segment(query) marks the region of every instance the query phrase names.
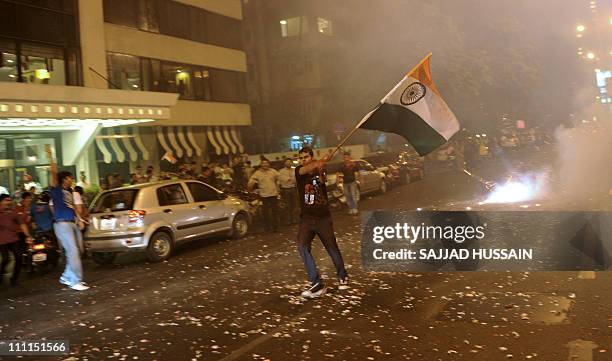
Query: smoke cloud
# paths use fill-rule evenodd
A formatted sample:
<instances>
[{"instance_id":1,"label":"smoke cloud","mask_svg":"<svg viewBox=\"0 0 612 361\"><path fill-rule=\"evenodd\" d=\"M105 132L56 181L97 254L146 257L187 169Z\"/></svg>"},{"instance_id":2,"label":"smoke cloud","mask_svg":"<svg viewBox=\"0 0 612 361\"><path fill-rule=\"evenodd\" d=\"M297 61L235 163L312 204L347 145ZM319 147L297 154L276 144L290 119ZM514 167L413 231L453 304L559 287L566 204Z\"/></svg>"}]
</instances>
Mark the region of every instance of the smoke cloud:
<instances>
[{"instance_id":1,"label":"smoke cloud","mask_svg":"<svg viewBox=\"0 0 612 361\"><path fill-rule=\"evenodd\" d=\"M582 122L574 128L558 128L555 134L557 141L558 153L559 185L563 196L572 199L583 199L593 195L601 197L602 194L607 194L612 186L612 127L609 123L609 119L599 119L595 122L591 120L585 123Z\"/></svg>"}]
</instances>

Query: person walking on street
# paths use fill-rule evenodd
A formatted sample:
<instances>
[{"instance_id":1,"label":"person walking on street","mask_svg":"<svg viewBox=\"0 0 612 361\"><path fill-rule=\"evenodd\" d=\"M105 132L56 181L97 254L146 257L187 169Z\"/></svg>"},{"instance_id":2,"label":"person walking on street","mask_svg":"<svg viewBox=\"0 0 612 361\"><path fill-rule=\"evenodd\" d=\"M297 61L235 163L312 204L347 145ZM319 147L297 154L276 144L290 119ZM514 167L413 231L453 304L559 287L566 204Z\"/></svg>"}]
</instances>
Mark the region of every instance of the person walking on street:
<instances>
[{"instance_id":1,"label":"person walking on street","mask_svg":"<svg viewBox=\"0 0 612 361\"><path fill-rule=\"evenodd\" d=\"M8 194L2 194L0 197L0 255L2 259L0 266L0 283L2 282L6 268L9 262L9 252L13 254L14 262L13 271L10 280L11 285L16 286L19 277L22 263L22 256L24 252L24 243L20 241L18 232L22 232L25 236L25 242L32 243L32 238L28 228L23 221L23 217L12 209L12 200Z\"/></svg>"},{"instance_id":2,"label":"person walking on street","mask_svg":"<svg viewBox=\"0 0 612 361\"><path fill-rule=\"evenodd\" d=\"M279 182L281 193L281 197L283 200L287 207L286 212L288 216L288 220L289 224L295 224L296 212L297 204L296 183L295 170L292 166L292 159L286 159L284 164L284 168L279 171Z\"/></svg>"},{"instance_id":3,"label":"person walking on street","mask_svg":"<svg viewBox=\"0 0 612 361\"><path fill-rule=\"evenodd\" d=\"M261 162L260 167L251 177L248 183L249 192L253 190L255 185L257 185L259 194L262 200L262 209L264 216L264 226L267 231L277 232L278 226L278 219L279 215L278 208L278 183L279 173L271 167L269 160L264 158Z\"/></svg>"},{"instance_id":4,"label":"person walking on street","mask_svg":"<svg viewBox=\"0 0 612 361\"><path fill-rule=\"evenodd\" d=\"M66 258L66 266L64 271L60 278L59 282L69 287L74 290L81 291L89 289L89 286L83 282L83 271L78 240L80 239L80 230L76 223L80 221L77 216L76 208L83 205L80 195L72 190L73 177L71 173L67 171L58 172L56 163L49 148L48 155L50 160L51 180L50 194L53 202L54 224L54 230L57 238L60 244L64 249Z\"/></svg>"},{"instance_id":5,"label":"person walking on street","mask_svg":"<svg viewBox=\"0 0 612 361\"><path fill-rule=\"evenodd\" d=\"M305 298L314 298L324 295L327 289L318 272L315 261L311 253L313 238L318 235L334 264L336 269L340 290L348 289L348 276L341 253L337 244L334 232L325 183L325 164L329 160L327 155L318 161L313 159L313 150L309 147L303 147L298 154L301 165L295 169L298 197L301 209L299 229L297 237L297 243L298 251L304 263L311 286L300 295Z\"/></svg>"},{"instance_id":6,"label":"person walking on street","mask_svg":"<svg viewBox=\"0 0 612 361\"><path fill-rule=\"evenodd\" d=\"M343 177L343 193L345 197L347 204L349 208L349 214L358 214L358 204L360 196L355 174L357 170L355 164L351 158L350 153L346 152L343 155L343 165L340 171Z\"/></svg>"}]
</instances>

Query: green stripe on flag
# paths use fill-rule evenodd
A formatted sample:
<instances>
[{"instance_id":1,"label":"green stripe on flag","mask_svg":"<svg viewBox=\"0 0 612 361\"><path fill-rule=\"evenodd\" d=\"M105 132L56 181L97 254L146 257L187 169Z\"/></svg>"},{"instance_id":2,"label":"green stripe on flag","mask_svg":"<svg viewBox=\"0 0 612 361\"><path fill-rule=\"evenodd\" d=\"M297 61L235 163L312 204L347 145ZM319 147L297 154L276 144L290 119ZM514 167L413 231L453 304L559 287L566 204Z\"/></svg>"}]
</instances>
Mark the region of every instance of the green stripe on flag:
<instances>
[{"instance_id":1,"label":"green stripe on flag","mask_svg":"<svg viewBox=\"0 0 612 361\"><path fill-rule=\"evenodd\" d=\"M401 135L410 143L421 156L427 155L442 145L446 143L446 139L430 126L420 117L408 108L398 105L382 103L359 128L393 133Z\"/></svg>"}]
</instances>

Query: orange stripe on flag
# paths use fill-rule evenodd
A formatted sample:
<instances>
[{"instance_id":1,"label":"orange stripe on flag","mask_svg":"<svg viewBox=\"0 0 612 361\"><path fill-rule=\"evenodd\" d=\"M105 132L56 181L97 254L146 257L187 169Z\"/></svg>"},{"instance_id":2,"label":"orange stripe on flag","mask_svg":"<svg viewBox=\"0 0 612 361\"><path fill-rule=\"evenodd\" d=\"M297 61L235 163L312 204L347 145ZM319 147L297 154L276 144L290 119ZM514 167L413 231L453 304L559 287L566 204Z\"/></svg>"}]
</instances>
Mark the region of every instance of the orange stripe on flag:
<instances>
[{"instance_id":1,"label":"orange stripe on flag","mask_svg":"<svg viewBox=\"0 0 612 361\"><path fill-rule=\"evenodd\" d=\"M416 79L431 89L439 96L441 96L438 90L432 80L431 76L429 60L431 55L428 55L418 66L411 71L408 75Z\"/></svg>"}]
</instances>

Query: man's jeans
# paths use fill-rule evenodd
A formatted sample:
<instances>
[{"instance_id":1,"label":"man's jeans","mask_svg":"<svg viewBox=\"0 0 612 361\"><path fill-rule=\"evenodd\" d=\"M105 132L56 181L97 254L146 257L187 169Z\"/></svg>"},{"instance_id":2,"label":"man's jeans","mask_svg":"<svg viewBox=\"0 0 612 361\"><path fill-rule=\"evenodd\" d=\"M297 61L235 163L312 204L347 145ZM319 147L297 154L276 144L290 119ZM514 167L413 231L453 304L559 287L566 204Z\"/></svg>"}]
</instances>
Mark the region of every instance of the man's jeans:
<instances>
[{"instance_id":1,"label":"man's jeans","mask_svg":"<svg viewBox=\"0 0 612 361\"><path fill-rule=\"evenodd\" d=\"M2 277L4 277L4 273L9 262L9 252L13 253L14 261L14 265L11 279L14 281L18 280L23 260L22 257L25 248L23 240L18 240L18 241L6 244L0 245L0 255L2 259L0 266L0 284L2 281Z\"/></svg>"},{"instance_id":2,"label":"man's jeans","mask_svg":"<svg viewBox=\"0 0 612 361\"><path fill-rule=\"evenodd\" d=\"M80 283L83 277L83 272L78 242L80 230L76 224L71 222L58 222L54 224L54 230L57 238L60 244L64 249L66 260L66 266L61 278L67 281L70 285L74 285Z\"/></svg>"},{"instance_id":3,"label":"man's jeans","mask_svg":"<svg viewBox=\"0 0 612 361\"><path fill-rule=\"evenodd\" d=\"M290 188L281 188L281 196L287 207L285 212L287 216L289 224L293 224L296 217L297 201L297 192L295 187Z\"/></svg>"},{"instance_id":4,"label":"man's jeans","mask_svg":"<svg viewBox=\"0 0 612 361\"><path fill-rule=\"evenodd\" d=\"M311 253L312 242L316 234L318 235L334 264L336 269L338 278L343 279L347 277L347 273L344 264L343 259L337 244L333 228L331 216L320 218L303 216L300 222L297 239L298 247L298 251L303 261L310 281L313 285L321 281L314 259Z\"/></svg>"},{"instance_id":5,"label":"man's jeans","mask_svg":"<svg viewBox=\"0 0 612 361\"><path fill-rule=\"evenodd\" d=\"M349 183L343 183L343 193L347 202L349 209L354 210L358 209L359 196L359 191L358 186L356 182Z\"/></svg>"},{"instance_id":6,"label":"man's jeans","mask_svg":"<svg viewBox=\"0 0 612 361\"><path fill-rule=\"evenodd\" d=\"M278 200L276 195L271 197L261 197L262 203L262 210L264 218L264 228L268 231L270 230L275 231L278 229L279 219Z\"/></svg>"}]
</instances>

